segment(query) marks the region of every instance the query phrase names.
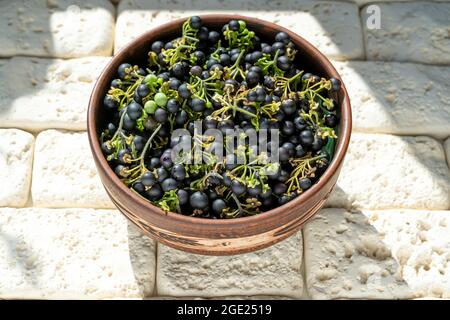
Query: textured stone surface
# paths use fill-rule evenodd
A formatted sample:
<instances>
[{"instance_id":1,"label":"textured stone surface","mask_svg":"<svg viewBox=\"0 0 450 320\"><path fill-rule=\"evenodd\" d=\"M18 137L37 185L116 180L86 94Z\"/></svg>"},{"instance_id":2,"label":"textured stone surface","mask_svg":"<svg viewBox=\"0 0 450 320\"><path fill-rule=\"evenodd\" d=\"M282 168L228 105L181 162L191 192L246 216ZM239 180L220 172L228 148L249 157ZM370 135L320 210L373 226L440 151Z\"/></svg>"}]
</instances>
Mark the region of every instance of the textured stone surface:
<instances>
[{"instance_id":1,"label":"textured stone surface","mask_svg":"<svg viewBox=\"0 0 450 320\"><path fill-rule=\"evenodd\" d=\"M0 129L0 206L6 206L17 207L24 206L28 200L30 188L33 157L34 137L29 133L15 129Z\"/></svg>"},{"instance_id":2,"label":"textured stone surface","mask_svg":"<svg viewBox=\"0 0 450 320\"><path fill-rule=\"evenodd\" d=\"M450 41L449 37L450 29L449 19L450 11L450 3L431 3L427 1L421 2L378 4L381 11L381 28L369 30L364 23L367 58L378 60L411 61L423 63L438 64L450 64ZM366 21L367 17L367 12L362 8L362 21Z\"/></svg>"},{"instance_id":3,"label":"textured stone surface","mask_svg":"<svg viewBox=\"0 0 450 320\"><path fill-rule=\"evenodd\" d=\"M294 0L274 2L269 0L257 1L212 0L214 1L188 0L175 1L171 0L122 0L119 5L116 28L115 47L116 51L128 42L151 28L176 18L187 17L194 14L220 13L231 13L258 17L281 25L299 34L309 41L325 54L336 59L362 58L364 53L362 35L358 9L356 5L348 3L338 3L330 1L322 1Z\"/></svg>"},{"instance_id":4,"label":"textured stone surface","mask_svg":"<svg viewBox=\"0 0 450 320\"><path fill-rule=\"evenodd\" d=\"M448 94L450 90L450 83L448 79L450 72L450 67L430 66L406 63L366 62L347 62L343 63L335 62L334 64L344 81L349 92L352 108L354 123L353 131L416 135L432 135L442 139L450 135L450 98Z\"/></svg>"},{"instance_id":5,"label":"textured stone surface","mask_svg":"<svg viewBox=\"0 0 450 320\"><path fill-rule=\"evenodd\" d=\"M64 58L79 57L91 55L111 55L113 43L114 29L114 7L109 1L105 0L24 0L16 1L0 1L0 10L2 17L0 24L1 32L0 37L0 56L29 55L48 57L60 57Z\"/></svg>"},{"instance_id":6,"label":"textured stone surface","mask_svg":"<svg viewBox=\"0 0 450 320\"><path fill-rule=\"evenodd\" d=\"M450 294L449 268L448 263L450 251L450 211L417 211L413 210L361 211L350 212L340 209L325 209L304 228L305 244L305 260L308 292L314 298L381 298L385 299L400 298L426 297L449 298Z\"/></svg>"},{"instance_id":7,"label":"textured stone surface","mask_svg":"<svg viewBox=\"0 0 450 320\"><path fill-rule=\"evenodd\" d=\"M33 131L49 128L61 128L73 130L82 130L86 128L86 112L91 91L98 76L109 59L102 57L93 57L68 60L58 60L20 57L0 60L0 127L18 127Z\"/></svg>"},{"instance_id":8,"label":"textured stone surface","mask_svg":"<svg viewBox=\"0 0 450 320\"><path fill-rule=\"evenodd\" d=\"M92 158L86 133L77 133L63 132L55 130L47 130L38 135L36 141L32 191L33 205L41 207L74 207L113 208L114 206L106 193L98 175L94 162Z\"/></svg>"},{"instance_id":9,"label":"textured stone surface","mask_svg":"<svg viewBox=\"0 0 450 320\"><path fill-rule=\"evenodd\" d=\"M375 0L377 1L371 0L348 0L351 2L355 3L359 5L373 4L377 5L379 3L400 2L411 2L415 0ZM450 0L428 0L428 2L449 2ZM349 1L347 0L346 0L343 1Z\"/></svg>"},{"instance_id":10,"label":"textured stone surface","mask_svg":"<svg viewBox=\"0 0 450 320\"><path fill-rule=\"evenodd\" d=\"M294 297L298 298L302 296L303 290L303 282L301 273L302 255L302 247L301 232L272 247L248 254L220 257L206 256L191 254L176 250L160 244L158 250L157 277L157 289L158 295L177 296L189 296L212 297L247 295L277 295Z\"/></svg>"},{"instance_id":11,"label":"textured stone surface","mask_svg":"<svg viewBox=\"0 0 450 320\"><path fill-rule=\"evenodd\" d=\"M446 151L447 163L449 166L450 168L450 138L448 139L444 142L444 146Z\"/></svg>"},{"instance_id":12,"label":"textured stone surface","mask_svg":"<svg viewBox=\"0 0 450 320\"><path fill-rule=\"evenodd\" d=\"M445 157L442 145L432 138L426 137L404 137L387 135L365 134L352 134L351 142L338 182L327 203L328 207L351 207L370 209L406 208L429 209L450 209L450 171L446 164Z\"/></svg>"},{"instance_id":13,"label":"textured stone surface","mask_svg":"<svg viewBox=\"0 0 450 320\"><path fill-rule=\"evenodd\" d=\"M116 211L84 209L16 209L2 208L0 212L0 275L0 298L109 298L114 297L137 298L152 294L154 285L154 274L155 262L153 242L127 223L124 217Z\"/></svg>"}]
</instances>

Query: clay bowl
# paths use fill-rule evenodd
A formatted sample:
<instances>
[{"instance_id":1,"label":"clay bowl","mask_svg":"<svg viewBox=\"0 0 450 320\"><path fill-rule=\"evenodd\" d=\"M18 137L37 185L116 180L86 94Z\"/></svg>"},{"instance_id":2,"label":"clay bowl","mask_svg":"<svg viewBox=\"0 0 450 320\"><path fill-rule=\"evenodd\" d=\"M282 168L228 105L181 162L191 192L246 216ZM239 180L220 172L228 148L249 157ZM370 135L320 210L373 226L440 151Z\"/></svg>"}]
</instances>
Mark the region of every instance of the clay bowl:
<instances>
[{"instance_id":1,"label":"clay bowl","mask_svg":"<svg viewBox=\"0 0 450 320\"><path fill-rule=\"evenodd\" d=\"M170 247L194 253L212 255L229 255L254 251L274 244L290 236L315 215L325 202L337 180L349 142L351 130L351 110L348 95L344 84L337 96L341 117L338 132L339 137L334 158L326 171L317 183L302 195L282 206L255 216L226 220L214 220L190 217L171 212L167 213L135 194L124 185L109 166L102 153L98 139L101 125L103 121L102 100L106 93L119 65L124 62L137 63L144 63L152 42L156 40L172 39L179 35L184 18L167 23L149 31L130 43L113 57L100 76L93 90L90 100L88 112L88 132L90 144L94 159L103 184L110 197L119 210L150 237ZM249 28L255 31L262 39L273 39L277 32L283 31L289 34L292 40L300 50L298 64L306 70L327 78L334 77L341 78L327 58L308 42L298 35L276 24L250 17L222 14L201 16L205 25L219 29L231 19L241 19L246 21Z\"/></svg>"}]
</instances>

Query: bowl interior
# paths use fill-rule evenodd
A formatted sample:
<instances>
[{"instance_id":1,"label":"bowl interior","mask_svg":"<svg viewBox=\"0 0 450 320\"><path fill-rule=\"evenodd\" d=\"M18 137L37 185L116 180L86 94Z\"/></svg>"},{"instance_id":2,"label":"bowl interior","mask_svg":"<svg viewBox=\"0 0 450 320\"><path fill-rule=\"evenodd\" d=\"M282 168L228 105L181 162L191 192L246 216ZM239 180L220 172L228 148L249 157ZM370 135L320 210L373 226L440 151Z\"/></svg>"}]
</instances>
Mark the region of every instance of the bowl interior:
<instances>
[{"instance_id":1,"label":"bowl interior","mask_svg":"<svg viewBox=\"0 0 450 320\"><path fill-rule=\"evenodd\" d=\"M88 114L88 131L91 147L99 170L103 170L118 188L129 195L129 197L150 209L150 214L157 213L184 222L209 225L233 224L232 220L247 220L251 222L259 219L263 216L282 211L287 204L254 216L244 217L228 220L220 219L216 220L202 219L182 215L175 213L165 213L159 208L130 191L120 180L109 166L101 151L98 138L105 120L105 114L102 110L102 103L103 97L109 89L110 83L116 76L116 70L120 64L125 62L145 66L147 56L153 41L174 39L181 34L181 25L187 18L175 20L149 31L130 43L117 53L103 71L97 82L91 97ZM287 32L297 47L298 51L296 61L299 68L326 78L334 77L342 80L335 69L324 55L308 42L293 32L275 24L255 18L232 15L219 14L217 15L205 15L201 16L203 23L208 27L220 30L223 25L232 19L240 19L245 20L249 28L254 31L263 41L273 42L274 36L281 31ZM310 197L324 186L325 182L335 175L342 162L349 143L351 127L351 111L345 84L335 97L340 109L340 123L338 129L338 141L335 147L334 157L329 166L319 180L308 190L298 197L288 203L290 207L294 206L301 206L302 202Z\"/></svg>"}]
</instances>

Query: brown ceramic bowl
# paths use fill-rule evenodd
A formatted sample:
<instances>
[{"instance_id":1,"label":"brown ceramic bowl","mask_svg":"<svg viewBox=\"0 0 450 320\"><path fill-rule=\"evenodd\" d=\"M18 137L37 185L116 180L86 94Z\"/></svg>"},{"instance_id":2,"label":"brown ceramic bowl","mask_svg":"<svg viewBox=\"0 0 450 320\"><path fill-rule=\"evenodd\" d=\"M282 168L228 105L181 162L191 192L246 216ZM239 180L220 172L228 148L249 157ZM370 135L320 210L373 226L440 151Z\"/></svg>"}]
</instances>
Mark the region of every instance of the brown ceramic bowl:
<instances>
[{"instance_id":1,"label":"brown ceramic bowl","mask_svg":"<svg viewBox=\"0 0 450 320\"><path fill-rule=\"evenodd\" d=\"M228 255L253 251L272 245L290 236L317 213L326 200L337 180L349 142L351 130L351 110L348 95L344 84L337 96L341 118L339 128L339 137L334 157L328 168L316 184L303 194L284 205L272 210L253 216L227 220L214 220L191 217L171 212L167 213L135 194L124 185L109 166L101 150L98 138L103 121L102 100L107 91L119 65L124 62L137 63L144 62L152 42L156 40L172 39L179 36L184 18L164 24L146 33L130 43L113 57L98 79L91 96L88 112L88 135L94 159L104 186L112 200L120 211L150 237L166 245L189 252L212 255ZM297 63L308 72L312 72L327 78L332 77L341 78L327 58L308 42L298 35L276 24L250 17L222 14L201 16L205 26L219 28L232 19L241 19L264 40L265 38L272 39L277 32L283 31L289 34L292 40L300 50Z\"/></svg>"}]
</instances>

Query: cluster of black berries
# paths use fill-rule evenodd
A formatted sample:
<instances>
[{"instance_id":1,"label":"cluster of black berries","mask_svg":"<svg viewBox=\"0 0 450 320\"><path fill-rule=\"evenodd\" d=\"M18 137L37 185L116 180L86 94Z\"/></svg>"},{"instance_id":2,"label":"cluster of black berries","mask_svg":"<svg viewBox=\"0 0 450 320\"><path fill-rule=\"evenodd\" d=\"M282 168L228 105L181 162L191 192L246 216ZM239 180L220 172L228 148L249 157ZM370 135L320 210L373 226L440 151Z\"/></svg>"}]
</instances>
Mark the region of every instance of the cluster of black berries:
<instances>
[{"instance_id":1,"label":"cluster of black berries","mask_svg":"<svg viewBox=\"0 0 450 320\"><path fill-rule=\"evenodd\" d=\"M297 69L296 58L297 49L286 32L279 32L274 39L261 39L242 21L232 20L220 30L213 30L203 25L199 17L193 16L183 24L180 37L167 41L156 41L151 44L147 65L139 66L126 63L119 66L117 75L104 99L106 121L100 138L102 149L114 172L135 192L165 210L187 215L209 218L233 218L257 214L286 203L310 188L320 177L333 157L338 119L334 94L340 90L340 80L326 79ZM195 130L196 121L202 121L203 130L216 129L226 135L239 129L241 139L243 131L244 144L230 148L227 138L220 142ZM249 145L248 132L259 132L263 130L279 130L278 143L268 135L264 142L268 152L259 145ZM188 161L193 155L193 148L178 154L175 150L182 144L192 146L192 142L202 149L202 162ZM175 129L186 129L190 135L172 136ZM275 154L279 157L277 162L266 161ZM218 150L226 156L222 159L215 155Z\"/></svg>"}]
</instances>

